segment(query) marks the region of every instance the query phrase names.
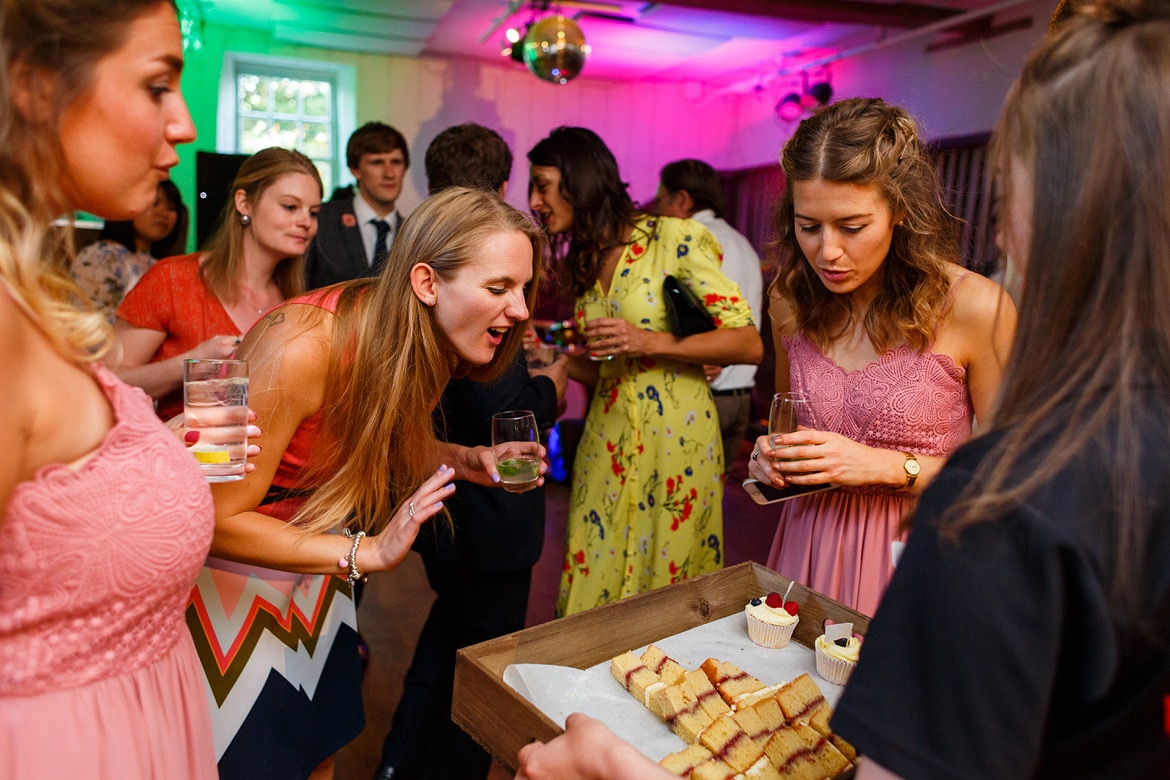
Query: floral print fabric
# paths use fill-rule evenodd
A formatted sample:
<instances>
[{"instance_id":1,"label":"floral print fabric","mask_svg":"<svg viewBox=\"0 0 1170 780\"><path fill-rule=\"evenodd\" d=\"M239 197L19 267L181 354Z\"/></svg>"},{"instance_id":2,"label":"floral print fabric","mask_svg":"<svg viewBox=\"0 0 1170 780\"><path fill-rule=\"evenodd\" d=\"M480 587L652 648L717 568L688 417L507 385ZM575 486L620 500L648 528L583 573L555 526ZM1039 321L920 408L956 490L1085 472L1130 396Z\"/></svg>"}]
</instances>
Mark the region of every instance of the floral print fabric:
<instances>
[{"instance_id":1,"label":"floral print fabric","mask_svg":"<svg viewBox=\"0 0 1170 780\"><path fill-rule=\"evenodd\" d=\"M717 415L701 365L660 358L618 358L600 363L600 381L595 389L574 461L569 511L567 547L557 608L562 616L723 567L722 535L723 455ZM701 298L719 327L735 328L755 324L737 285L722 273L720 245L704 226L694 221L669 218L644 218L638 225L616 268L608 295L598 284L577 302L578 316L583 316L583 301L593 295L607 297L612 314L646 330L669 331L662 287L664 276L674 274Z\"/></svg>"},{"instance_id":2,"label":"floral print fabric","mask_svg":"<svg viewBox=\"0 0 1170 780\"><path fill-rule=\"evenodd\" d=\"M126 294L156 261L150 254L132 252L120 243L107 240L100 240L81 250L75 259L71 271L74 281L92 303L95 310L103 313L110 324L114 322L116 309Z\"/></svg>"}]
</instances>

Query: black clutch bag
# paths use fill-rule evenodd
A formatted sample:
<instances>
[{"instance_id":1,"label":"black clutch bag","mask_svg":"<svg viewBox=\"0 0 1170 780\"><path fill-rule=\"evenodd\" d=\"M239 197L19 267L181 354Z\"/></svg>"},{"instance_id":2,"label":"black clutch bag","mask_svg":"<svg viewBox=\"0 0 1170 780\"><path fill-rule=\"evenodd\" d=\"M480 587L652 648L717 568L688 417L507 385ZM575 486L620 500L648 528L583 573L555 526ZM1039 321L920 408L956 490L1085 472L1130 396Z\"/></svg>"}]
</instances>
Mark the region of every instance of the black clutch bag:
<instances>
[{"instance_id":1,"label":"black clutch bag","mask_svg":"<svg viewBox=\"0 0 1170 780\"><path fill-rule=\"evenodd\" d=\"M663 282L663 290L666 308L672 332L683 337L716 329L715 322L700 299L692 292L688 286L672 275L667 275Z\"/></svg>"}]
</instances>

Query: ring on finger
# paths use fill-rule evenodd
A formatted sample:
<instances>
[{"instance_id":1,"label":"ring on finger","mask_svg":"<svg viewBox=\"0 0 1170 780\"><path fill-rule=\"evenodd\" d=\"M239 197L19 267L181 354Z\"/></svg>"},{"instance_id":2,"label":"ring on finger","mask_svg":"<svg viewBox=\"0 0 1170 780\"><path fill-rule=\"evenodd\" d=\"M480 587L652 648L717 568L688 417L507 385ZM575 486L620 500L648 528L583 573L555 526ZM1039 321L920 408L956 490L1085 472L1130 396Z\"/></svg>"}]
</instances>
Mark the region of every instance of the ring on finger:
<instances>
[{"instance_id":1,"label":"ring on finger","mask_svg":"<svg viewBox=\"0 0 1170 780\"><path fill-rule=\"evenodd\" d=\"M408 507L408 514L410 519L414 519L416 512L414 502L409 502Z\"/></svg>"},{"instance_id":2,"label":"ring on finger","mask_svg":"<svg viewBox=\"0 0 1170 780\"><path fill-rule=\"evenodd\" d=\"M751 460L755 461L758 460L758 455L759 457L760 451L757 449L753 449L751 456Z\"/></svg>"}]
</instances>

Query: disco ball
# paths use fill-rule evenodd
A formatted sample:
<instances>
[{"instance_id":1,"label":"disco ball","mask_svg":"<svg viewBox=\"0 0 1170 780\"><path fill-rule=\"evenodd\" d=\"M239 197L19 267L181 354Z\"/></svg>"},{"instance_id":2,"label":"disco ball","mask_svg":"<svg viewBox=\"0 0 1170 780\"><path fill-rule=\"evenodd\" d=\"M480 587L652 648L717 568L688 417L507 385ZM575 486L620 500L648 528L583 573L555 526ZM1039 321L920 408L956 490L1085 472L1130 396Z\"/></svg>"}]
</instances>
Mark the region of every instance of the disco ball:
<instances>
[{"instance_id":1,"label":"disco ball","mask_svg":"<svg viewBox=\"0 0 1170 780\"><path fill-rule=\"evenodd\" d=\"M531 25L523 42L523 59L530 71L543 80L556 84L564 84L579 75L584 66L589 48L579 27L573 20L557 15L544 18Z\"/></svg>"}]
</instances>

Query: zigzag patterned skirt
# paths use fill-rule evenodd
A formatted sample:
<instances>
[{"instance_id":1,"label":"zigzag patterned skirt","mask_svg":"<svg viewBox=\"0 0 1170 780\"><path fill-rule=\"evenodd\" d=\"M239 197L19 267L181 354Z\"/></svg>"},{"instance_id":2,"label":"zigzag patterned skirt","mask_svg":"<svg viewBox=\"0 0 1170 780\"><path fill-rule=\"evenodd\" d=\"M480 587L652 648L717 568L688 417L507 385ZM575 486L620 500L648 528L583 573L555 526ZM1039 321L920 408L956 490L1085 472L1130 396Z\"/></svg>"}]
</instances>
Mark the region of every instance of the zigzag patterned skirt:
<instances>
[{"instance_id":1,"label":"zigzag patterned skirt","mask_svg":"<svg viewBox=\"0 0 1170 780\"><path fill-rule=\"evenodd\" d=\"M199 575L185 614L204 672L221 779L278 780L308 776L318 764L356 737L365 725L361 690L362 674L357 647L356 611L350 587L343 576L296 574L209 558ZM279 517L287 516L291 501L263 506L258 510Z\"/></svg>"}]
</instances>

